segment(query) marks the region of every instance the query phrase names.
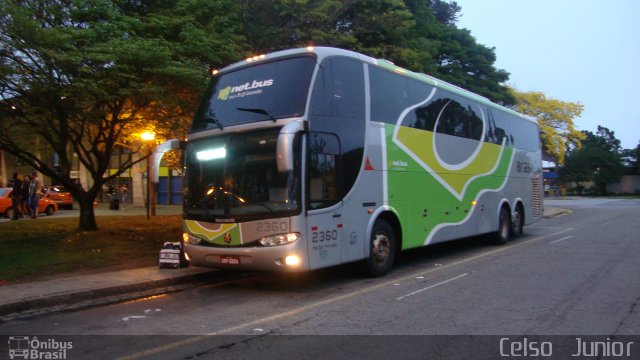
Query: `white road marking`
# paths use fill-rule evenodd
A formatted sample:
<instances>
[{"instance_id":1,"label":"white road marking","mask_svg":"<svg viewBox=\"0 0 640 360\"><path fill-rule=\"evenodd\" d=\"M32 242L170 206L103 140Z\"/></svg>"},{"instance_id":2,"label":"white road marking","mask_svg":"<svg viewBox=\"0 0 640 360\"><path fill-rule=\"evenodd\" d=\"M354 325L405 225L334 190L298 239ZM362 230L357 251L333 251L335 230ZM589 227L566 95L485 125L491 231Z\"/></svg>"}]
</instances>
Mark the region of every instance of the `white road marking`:
<instances>
[{"instance_id":1,"label":"white road marking","mask_svg":"<svg viewBox=\"0 0 640 360\"><path fill-rule=\"evenodd\" d=\"M566 236L560 239L550 242L549 244L554 244L568 239L573 238L573 235L569 235L571 236Z\"/></svg>"},{"instance_id":2,"label":"white road marking","mask_svg":"<svg viewBox=\"0 0 640 360\"><path fill-rule=\"evenodd\" d=\"M434 288L448 283L469 275L469 273L465 273L450 279L437 283L421 289L415 291L397 298L394 300L401 300L410 296L412 296L420 293L424 291L429 290Z\"/></svg>"}]
</instances>

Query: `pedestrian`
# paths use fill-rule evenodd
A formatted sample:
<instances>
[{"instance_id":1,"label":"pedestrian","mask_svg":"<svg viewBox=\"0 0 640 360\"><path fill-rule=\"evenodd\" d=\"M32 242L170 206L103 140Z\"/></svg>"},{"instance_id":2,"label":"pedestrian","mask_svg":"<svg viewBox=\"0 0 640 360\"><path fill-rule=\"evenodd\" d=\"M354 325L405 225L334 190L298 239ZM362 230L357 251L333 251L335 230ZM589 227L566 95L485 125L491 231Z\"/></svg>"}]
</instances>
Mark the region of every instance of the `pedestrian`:
<instances>
[{"instance_id":1,"label":"pedestrian","mask_svg":"<svg viewBox=\"0 0 640 360\"><path fill-rule=\"evenodd\" d=\"M120 197L120 201L122 205L122 210L126 210L125 204L128 199L128 188L126 184L120 184L118 191L119 191Z\"/></svg>"},{"instance_id":2,"label":"pedestrian","mask_svg":"<svg viewBox=\"0 0 640 360\"><path fill-rule=\"evenodd\" d=\"M18 177L18 173L13 173L12 182L12 191L11 196L13 212L12 220L18 220L21 215L20 207L22 191L22 181Z\"/></svg>"},{"instance_id":3,"label":"pedestrian","mask_svg":"<svg viewBox=\"0 0 640 360\"><path fill-rule=\"evenodd\" d=\"M108 202L109 200L110 183L107 182L102 185L100 195L101 202Z\"/></svg>"},{"instance_id":4,"label":"pedestrian","mask_svg":"<svg viewBox=\"0 0 640 360\"><path fill-rule=\"evenodd\" d=\"M20 206L22 211L23 216L26 218L30 217L31 212L29 202L30 197L29 196L29 190L31 179L29 175L25 175L22 182L21 189L21 202Z\"/></svg>"},{"instance_id":5,"label":"pedestrian","mask_svg":"<svg viewBox=\"0 0 640 360\"><path fill-rule=\"evenodd\" d=\"M38 215L39 197L41 189L41 185L39 180L37 176L37 172L34 170L32 173L31 180L29 188L29 198L30 203L29 203L31 211L31 218L37 219Z\"/></svg>"}]
</instances>

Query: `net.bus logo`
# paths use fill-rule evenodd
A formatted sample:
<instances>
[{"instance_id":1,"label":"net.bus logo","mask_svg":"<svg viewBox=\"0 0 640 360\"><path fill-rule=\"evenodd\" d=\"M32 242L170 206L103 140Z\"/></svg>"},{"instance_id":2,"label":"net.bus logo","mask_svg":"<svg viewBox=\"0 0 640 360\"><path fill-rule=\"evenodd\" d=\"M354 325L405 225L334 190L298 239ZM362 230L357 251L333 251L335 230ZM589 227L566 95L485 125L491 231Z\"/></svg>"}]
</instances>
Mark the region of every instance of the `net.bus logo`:
<instances>
[{"instance_id":1,"label":"net.bus logo","mask_svg":"<svg viewBox=\"0 0 640 360\"><path fill-rule=\"evenodd\" d=\"M275 83L273 79L261 80L263 81L254 80L251 82L247 82L243 84L235 86L228 86L220 90L217 97L218 100L227 100L242 97L254 95L262 93L261 87L262 88L271 86Z\"/></svg>"}]
</instances>

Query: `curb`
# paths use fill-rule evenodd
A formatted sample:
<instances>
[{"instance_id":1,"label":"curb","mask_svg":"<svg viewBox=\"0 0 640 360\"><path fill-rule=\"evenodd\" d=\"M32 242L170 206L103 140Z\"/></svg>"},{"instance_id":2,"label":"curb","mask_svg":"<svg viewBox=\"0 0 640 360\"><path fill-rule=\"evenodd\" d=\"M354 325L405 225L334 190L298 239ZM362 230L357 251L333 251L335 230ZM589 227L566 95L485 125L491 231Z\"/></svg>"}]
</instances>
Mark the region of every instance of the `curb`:
<instances>
[{"instance_id":1,"label":"curb","mask_svg":"<svg viewBox=\"0 0 640 360\"><path fill-rule=\"evenodd\" d=\"M65 294L52 296L0 305L0 323L6 321L31 317L48 313L69 310L75 310L142 298L163 293L175 292L204 283L213 283L234 278L233 274L214 270L206 272L185 275L167 279L146 281L134 284L78 291Z\"/></svg>"},{"instance_id":2,"label":"curb","mask_svg":"<svg viewBox=\"0 0 640 360\"><path fill-rule=\"evenodd\" d=\"M553 218L562 216L573 213L573 211L569 209L561 208L553 208L553 212L552 210L551 213L543 216L544 219L551 219Z\"/></svg>"}]
</instances>

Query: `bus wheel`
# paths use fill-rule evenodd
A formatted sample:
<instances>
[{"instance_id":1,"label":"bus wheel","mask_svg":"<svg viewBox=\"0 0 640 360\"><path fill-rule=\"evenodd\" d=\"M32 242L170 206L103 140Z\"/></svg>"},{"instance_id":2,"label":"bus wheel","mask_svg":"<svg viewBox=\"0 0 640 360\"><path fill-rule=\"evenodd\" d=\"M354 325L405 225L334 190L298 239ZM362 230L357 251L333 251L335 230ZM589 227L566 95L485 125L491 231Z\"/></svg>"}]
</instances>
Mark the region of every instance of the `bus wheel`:
<instances>
[{"instance_id":1,"label":"bus wheel","mask_svg":"<svg viewBox=\"0 0 640 360\"><path fill-rule=\"evenodd\" d=\"M394 262L396 255L396 238L392 227L387 221L380 219L375 222L372 230L370 242L370 254L367 260L367 269L370 276L377 277L385 275L391 268Z\"/></svg>"},{"instance_id":2,"label":"bus wheel","mask_svg":"<svg viewBox=\"0 0 640 360\"><path fill-rule=\"evenodd\" d=\"M499 224L497 233L494 240L495 244L500 245L504 245L510 240L512 231L510 218L509 213L506 207L502 207L500 211L499 220Z\"/></svg>"},{"instance_id":3,"label":"bus wheel","mask_svg":"<svg viewBox=\"0 0 640 360\"><path fill-rule=\"evenodd\" d=\"M518 204L513 214L512 224L513 234L515 236L521 235L523 233L524 221L524 212L522 206L523 205Z\"/></svg>"}]
</instances>

